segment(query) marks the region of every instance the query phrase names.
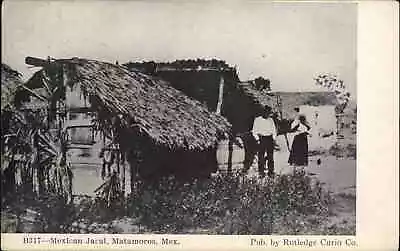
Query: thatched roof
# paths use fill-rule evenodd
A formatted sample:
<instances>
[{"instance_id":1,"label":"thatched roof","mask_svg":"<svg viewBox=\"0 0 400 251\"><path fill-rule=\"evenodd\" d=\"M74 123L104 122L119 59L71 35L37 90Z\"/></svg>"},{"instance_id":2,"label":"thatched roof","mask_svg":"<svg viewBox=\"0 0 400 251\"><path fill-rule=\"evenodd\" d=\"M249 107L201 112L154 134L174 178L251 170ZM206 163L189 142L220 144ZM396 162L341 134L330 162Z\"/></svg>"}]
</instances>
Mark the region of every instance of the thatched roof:
<instances>
[{"instance_id":1,"label":"thatched roof","mask_svg":"<svg viewBox=\"0 0 400 251\"><path fill-rule=\"evenodd\" d=\"M23 83L21 79L21 74L13 69L7 65L2 63L1 68L1 110L3 110L7 106L12 104L17 86Z\"/></svg>"},{"instance_id":2,"label":"thatched roof","mask_svg":"<svg viewBox=\"0 0 400 251\"><path fill-rule=\"evenodd\" d=\"M229 66L224 60L210 59L212 60L202 59L188 59L184 60L176 60L172 62L158 62L150 61L144 62L146 61L140 62L130 62L122 64L132 71L140 71L146 73L152 74L159 71L216 71L220 72L227 71L231 71L235 70L234 68Z\"/></svg>"},{"instance_id":3,"label":"thatched roof","mask_svg":"<svg viewBox=\"0 0 400 251\"><path fill-rule=\"evenodd\" d=\"M278 110L277 95L271 93L267 90L266 89L261 91L256 88L252 82L239 82L238 85L241 90L244 94L245 95L251 99L254 104L255 105L259 108L264 108L262 107L268 106L272 108L274 112L278 112Z\"/></svg>"},{"instance_id":4,"label":"thatched roof","mask_svg":"<svg viewBox=\"0 0 400 251\"><path fill-rule=\"evenodd\" d=\"M270 92L266 90L258 90L252 82L238 82L239 87L246 96L250 97L253 103L258 107L270 106L274 112L282 112L282 118L290 118L294 116L294 108L304 105L317 106L327 105L330 106L337 106L338 102L335 93L330 91L316 92ZM279 108L278 103L281 103Z\"/></svg>"},{"instance_id":5,"label":"thatched roof","mask_svg":"<svg viewBox=\"0 0 400 251\"><path fill-rule=\"evenodd\" d=\"M88 98L92 108L99 114L104 114L103 119L119 118L123 128L151 139L153 143L165 146L171 149L177 149L201 150L214 146L219 139L227 135L230 129L230 125L226 119L211 112L199 102L189 98L179 91L170 86L166 81L137 72L131 72L125 67L109 63L77 58L71 59L60 59L51 61L41 72L47 69L64 69L67 77L67 85L71 86L79 84L84 96ZM33 86L37 84L31 82L38 78L39 72L27 84ZM40 75L45 76L42 72Z\"/></svg>"}]
</instances>

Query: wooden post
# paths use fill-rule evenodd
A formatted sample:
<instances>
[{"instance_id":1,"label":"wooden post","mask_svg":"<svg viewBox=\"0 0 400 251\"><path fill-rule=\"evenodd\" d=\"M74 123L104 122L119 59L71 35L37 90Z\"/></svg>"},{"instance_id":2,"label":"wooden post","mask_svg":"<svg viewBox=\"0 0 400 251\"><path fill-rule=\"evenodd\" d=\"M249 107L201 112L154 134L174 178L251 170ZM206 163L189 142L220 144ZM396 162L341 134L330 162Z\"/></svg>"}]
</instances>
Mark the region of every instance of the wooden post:
<instances>
[{"instance_id":1,"label":"wooden post","mask_svg":"<svg viewBox=\"0 0 400 251\"><path fill-rule=\"evenodd\" d=\"M126 160L125 153L121 159L122 169L122 178L121 176L122 182L122 192L125 198L125 193L126 177L125 179L126 175L125 173L126 171Z\"/></svg>"},{"instance_id":2,"label":"wooden post","mask_svg":"<svg viewBox=\"0 0 400 251\"><path fill-rule=\"evenodd\" d=\"M232 172L232 165L233 149L233 140L230 136L229 138L228 147L228 165L227 170L228 174L231 174Z\"/></svg>"},{"instance_id":3,"label":"wooden post","mask_svg":"<svg viewBox=\"0 0 400 251\"><path fill-rule=\"evenodd\" d=\"M342 135L341 133L342 131L341 124L343 119L343 115L342 113L338 113L337 115L336 113L337 123L337 139L341 139Z\"/></svg>"},{"instance_id":4,"label":"wooden post","mask_svg":"<svg viewBox=\"0 0 400 251\"><path fill-rule=\"evenodd\" d=\"M121 170L120 165L120 149L118 145L117 148L116 148L114 152L113 150L113 154L116 154L115 159L117 167L117 173L120 179L120 170L121 172L120 168Z\"/></svg>"},{"instance_id":5,"label":"wooden post","mask_svg":"<svg viewBox=\"0 0 400 251\"><path fill-rule=\"evenodd\" d=\"M130 174L130 190L131 196L134 192L135 188L135 177L136 171L135 173L136 167L135 168L136 164L137 163L135 163L131 160L130 162L129 160Z\"/></svg>"},{"instance_id":6,"label":"wooden post","mask_svg":"<svg viewBox=\"0 0 400 251\"><path fill-rule=\"evenodd\" d=\"M25 58L25 63L30 65L37 66L45 67L49 65L50 63L50 61L49 60L39 59L41 58L29 57L29 56Z\"/></svg>"},{"instance_id":7,"label":"wooden post","mask_svg":"<svg viewBox=\"0 0 400 251\"><path fill-rule=\"evenodd\" d=\"M220 77L219 92L217 106L216 110L216 114L221 114L222 105L223 99L224 80L224 77L222 76Z\"/></svg>"},{"instance_id":8,"label":"wooden post","mask_svg":"<svg viewBox=\"0 0 400 251\"><path fill-rule=\"evenodd\" d=\"M131 193L132 195L135 191L136 192L137 187L136 186L136 180L138 176L138 173L139 163L137 158L133 159L132 158L129 162L130 166L130 179Z\"/></svg>"},{"instance_id":9,"label":"wooden post","mask_svg":"<svg viewBox=\"0 0 400 251\"><path fill-rule=\"evenodd\" d=\"M343 113L339 113L336 115L337 121L337 129L336 142L337 146L341 149L344 149L344 136L342 132L343 130L341 127L341 125L343 121ZM339 150L336 157L343 157L343 152Z\"/></svg>"}]
</instances>

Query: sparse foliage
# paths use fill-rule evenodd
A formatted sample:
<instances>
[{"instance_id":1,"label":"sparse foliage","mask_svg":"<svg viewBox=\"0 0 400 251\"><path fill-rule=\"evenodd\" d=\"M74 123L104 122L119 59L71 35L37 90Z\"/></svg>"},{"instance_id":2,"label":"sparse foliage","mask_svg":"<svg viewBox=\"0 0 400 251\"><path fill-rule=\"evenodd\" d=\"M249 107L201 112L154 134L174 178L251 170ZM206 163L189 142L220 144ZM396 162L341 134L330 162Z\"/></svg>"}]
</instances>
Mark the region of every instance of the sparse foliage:
<instances>
[{"instance_id":1,"label":"sparse foliage","mask_svg":"<svg viewBox=\"0 0 400 251\"><path fill-rule=\"evenodd\" d=\"M271 84L269 79L264 79L263 77L259 77L255 79L254 80L254 84L255 88L259 91L271 91Z\"/></svg>"},{"instance_id":2,"label":"sparse foliage","mask_svg":"<svg viewBox=\"0 0 400 251\"><path fill-rule=\"evenodd\" d=\"M291 175L282 175L273 180L262 181L255 179L247 179L237 175L230 176L220 175L204 181L195 180L191 183L181 184L171 177L164 179L159 183L141 187L140 191L131 197L129 211L132 217L139 217L141 223L157 233L185 233L190 230L197 231L208 229L207 233L212 234L268 234L283 231L287 234L297 234L305 230L302 224L322 233L318 225L313 222L317 219L319 223L328 217L329 207L332 202L332 198L329 193L322 188L320 183L314 181L303 171L298 171Z\"/></svg>"},{"instance_id":3,"label":"sparse foliage","mask_svg":"<svg viewBox=\"0 0 400 251\"><path fill-rule=\"evenodd\" d=\"M321 74L314 78L316 85L318 85L333 91L335 93L338 103L336 110L338 113L342 113L343 111L347 106L350 100L350 94L347 90L343 80L339 79L336 75L332 74Z\"/></svg>"}]
</instances>

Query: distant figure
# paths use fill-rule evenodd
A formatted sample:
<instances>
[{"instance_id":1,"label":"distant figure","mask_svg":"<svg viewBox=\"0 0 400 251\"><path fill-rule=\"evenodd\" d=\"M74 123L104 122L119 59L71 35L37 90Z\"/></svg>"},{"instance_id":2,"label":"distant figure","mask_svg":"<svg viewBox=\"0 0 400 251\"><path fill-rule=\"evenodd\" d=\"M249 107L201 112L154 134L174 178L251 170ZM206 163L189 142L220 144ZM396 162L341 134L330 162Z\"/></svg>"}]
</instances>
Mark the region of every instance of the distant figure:
<instances>
[{"instance_id":1,"label":"distant figure","mask_svg":"<svg viewBox=\"0 0 400 251\"><path fill-rule=\"evenodd\" d=\"M317 110L315 113L315 123L316 127L318 124L318 120L319 114Z\"/></svg>"},{"instance_id":2,"label":"distant figure","mask_svg":"<svg viewBox=\"0 0 400 251\"><path fill-rule=\"evenodd\" d=\"M272 115L272 111L270 107L266 106L261 116L255 118L252 132L254 137L258 143L258 168L259 174L261 178L265 177L265 166L267 160L268 172L268 176L273 178L274 174L274 158L273 154L274 152L275 140L277 133L276 127L274 122L271 116Z\"/></svg>"},{"instance_id":3,"label":"distant figure","mask_svg":"<svg viewBox=\"0 0 400 251\"><path fill-rule=\"evenodd\" d=\"M299 166L308 166L308 141L307 137L311 128L306 120L305 116L299 114L299 109L295 107L295 110L298 114L293 122L292 121L291 128L295 134L290 152L289 159L288 161L290 165Z\"/></svg>"}]
</instances>

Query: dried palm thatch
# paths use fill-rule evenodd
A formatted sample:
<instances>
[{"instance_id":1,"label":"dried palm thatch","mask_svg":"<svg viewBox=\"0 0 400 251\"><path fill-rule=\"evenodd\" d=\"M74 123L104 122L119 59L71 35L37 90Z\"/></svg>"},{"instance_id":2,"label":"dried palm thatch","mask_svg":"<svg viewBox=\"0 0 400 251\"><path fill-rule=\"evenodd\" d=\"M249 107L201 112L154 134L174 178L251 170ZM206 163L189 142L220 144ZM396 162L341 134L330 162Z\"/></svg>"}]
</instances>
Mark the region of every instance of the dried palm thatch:
<instances>
[{"instance_id":1,"label":"dried palm thatch","mask_svg":"<svg viewBox=\"0 0 400 251\"><path fill-rule=\"evenodd\" d=\"M257 88L250 82L242 82L238 83L239 88L244 94L246 96L251 99L254 105L259 109L261 109L267 106L271 108L273 112L278 112L279 109L277 99L277 95L275 95L271 93L266 90L257 90Z\"/></svg>"},{"instance_id":2,"label":"dried palm thatch","mask_svg":"<svg viewBox=\"0 0 400 251\"><path fill-rule=\"evenodd\" d=\"M1 68L1 111L7 107L12 105L14 97L14 94L17 88L17 86L21 85L23 83L21 79L21 74L13 69L7 65L2 63Z\"/></svg>"},{"instance_id":3,"label":"dried palm thatch","mask_svg":"<svg viewBox=\"0 0 400 251\"><path fill-rule=\"evenodd\" d=\"M226 137L230 129L230 125L226 119L211 112L199 102L192 99L172 87L165 81L136 72L131 72L125 67L104 62L77 58L70 59L60 59L49 61L40 72L32 79L28 81L28 85L34 85L39 75L43 78L50 75L50 79L59 79L54 74L64 77L64 87L79 84L82 94L88 99L92 109L97 112L97 118L103 126L117 120L120 128L127 132L132 132L151 139L153 144L165 146L170 149L203 150L214 146L219 139ZM115 127L115 122L110 128Z\"/></svg>"}]
</instances>

